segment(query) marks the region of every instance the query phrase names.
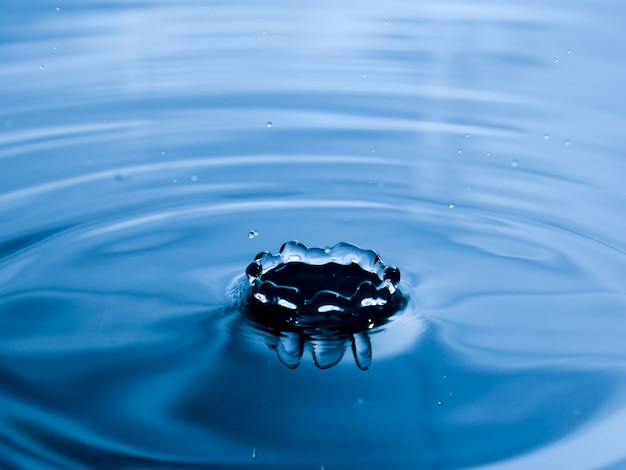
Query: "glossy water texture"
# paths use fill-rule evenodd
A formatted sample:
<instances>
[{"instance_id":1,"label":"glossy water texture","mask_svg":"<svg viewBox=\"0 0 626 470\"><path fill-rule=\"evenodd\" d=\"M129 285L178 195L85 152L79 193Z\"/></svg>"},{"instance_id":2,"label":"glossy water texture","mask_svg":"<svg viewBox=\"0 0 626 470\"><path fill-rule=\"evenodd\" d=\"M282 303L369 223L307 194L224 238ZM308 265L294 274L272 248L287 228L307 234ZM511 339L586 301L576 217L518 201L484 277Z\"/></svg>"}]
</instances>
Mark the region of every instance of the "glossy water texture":
<instances>
[{"instance_id":1,"label":"glossy water texture","mask_svg":"<svg viewBox=\"0 0 626 470\"><path fill-rule=\"evenodd\" d=\"M251 321L251 327L266 337L266 343L277 355L282 363L292 369L299 365L305 349L310 349L315 363L322 370L340 363L347 347L351 346L356 363L360 369L367 370L371 365L372 352L370 336L381 330L394 314L398 314L406 307L407 298L399 289L400 271L395 267L385 265L376 252L342 242L327 248L309 248L297 241L289 241L282 245L278 253L260 252L246 269L246 274L234 283L230 290L234 307Z\"/></svg>"},{"instance_id":2,"label":"glossy water texture","mask_svg":"<svg viewBox=\"0 0 626 470\"><path fill-rule=\"evenodd\" d=\"M617 1L480 1L296 2L118 0L61 2L4 0L0 14L0 467L10 469L106 468L431 469L623 468L626 463L626 221L625 4ZM261 334L232 309L227 290L258 252L275 249L288 239L322 247L344 241L375 250L403 272L400 287L411 298L404 312L371 337L371 367L364 372L347 359L323 371L306 355L297 369L284 368Z\"/></svg>"}]
</instances>

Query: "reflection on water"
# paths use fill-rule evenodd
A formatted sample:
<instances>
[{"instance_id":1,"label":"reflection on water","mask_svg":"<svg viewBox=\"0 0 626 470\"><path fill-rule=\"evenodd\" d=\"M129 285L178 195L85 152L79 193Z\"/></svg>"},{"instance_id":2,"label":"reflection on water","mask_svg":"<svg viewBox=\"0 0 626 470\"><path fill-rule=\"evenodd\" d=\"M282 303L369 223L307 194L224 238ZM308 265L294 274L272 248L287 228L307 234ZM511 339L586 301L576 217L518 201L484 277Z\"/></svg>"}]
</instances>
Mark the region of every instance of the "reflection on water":
<instances>
[{"instance_id":1,"label":"reflection on water","mask_svg":"<svg viewBox=\"0 0 626 470\"><path fill-rule=\"evenodd\" d=\"M91 4L70 0L54 7L40 1L7 3L0 18L0 312L0 468L326 468L471 468L507 470L522 468L619 468L626 458L620 432L625 426L626 305L624 190L624 64L624 5L606 0L592 7L584 2L423 3L410 1L278 4L144 1ZM258 321L260 317L242 315L227 290L259 251L299 239L311 246L332 246L341 240L375 249L402 272L402 282L379 273L355 299L379 310L372 329L308 331ZM377 280L389 281L407 300L401 311L385 312ZM352 294L315 304L315 308L339 313ZM299 266L269 280L280 285L302 273ZM334 273L349 279L353 272L344 266ZM356 364L340 359L351 348ZM307 273L329 279L325 268ZM301 298L283 298L298 307Z\"/></svg>"},{"instance_id":2,"label":"reflection on water","mask_svg":"<svg viewBox=\"0 0 626 470\"><path fill-rule=\"evenodd\" d=\"M347 344L351 346L357 366L364 371L370 368L372 355L370 334L406 305L406 297L399 291L400 272L397 268L385 265L376 252L362 249L343 242L327 248L308 248L300 242L290 241L283 244L277 254L266 252L259 253L246 269L245 278L236 282L231 291L239 310L250 318L263 334L270 349L275 350L282 363L293 369L299 365L305 346L312 351L314 362L321 369L331 368L342 360Z\"/></svg>"}]
</instances>

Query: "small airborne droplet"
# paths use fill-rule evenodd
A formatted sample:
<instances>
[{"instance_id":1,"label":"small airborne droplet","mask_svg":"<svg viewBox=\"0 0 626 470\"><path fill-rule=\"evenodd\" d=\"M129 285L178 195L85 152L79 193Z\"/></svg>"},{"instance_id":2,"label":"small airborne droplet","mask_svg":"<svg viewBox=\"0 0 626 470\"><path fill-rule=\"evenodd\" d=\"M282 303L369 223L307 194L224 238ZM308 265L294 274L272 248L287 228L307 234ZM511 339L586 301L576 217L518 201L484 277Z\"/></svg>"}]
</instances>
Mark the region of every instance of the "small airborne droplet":
<instances>
[{"instance_id":1,"label":"small airborne droplet","mask_svg":"<svg viewBox=\"0 0 626 470\"><path fill-rule=\"evenodd\" d=\"M462 153L462 149L460 148L458 149L457 150L457 154L461 154Z\"/></svg>"},{"instance_id":2,"label":"small airborne droplet","mask_svg":"<svg viewBox=\"0 0 626 470\"><path fill-rule=\"evenodd\" d=\"M267 121L266 126L267 128L271 128L272 127L272 123L271 121Z\"/></svg>"},{"instance_id":3,"label":"small airborne droplet","mask_svg":"<svg viewBox=\"0 0 626 470\"><path fill-rule=\"evenodd\" d=\"M564 143L565 146L569 146L571 145L571 141L570 140L566 140Z\"/></svg>"},{"instance_id":4,"label":"small airborne droplet","mask_svg":"<svg viewBox=\"0 0 626 470\"><path fill-rule=\"evenodd\" d=\"M572 54L572 50L570 49L569 48L567 52L568 56L570 54Z\"/></svg>"},{"instance_id":5,"label":"small airborne droplet","mask_svg":"<svg viewBox=\"0 0 626 470\"><path fill-rule=\"evenodd\" d=\"M199 179L200 178L196 175L192 175L190 178L191 181L193 182L197 182Z\"/></svg>"},{"instance_id":6,"label":"small airborne droplet","mask_svg":"<svg viewBox=\"0 0 626 470\"><path fill-rule=\"evenodd\" d=\"M519 164L518 160L513 160L511 163L511 167L516 168L520 165Z\"/></svg>"},{"instance_id":7,"label":"small airborne droplet","mask_svg":"<svg viewBox=\"0 0 626 470\"><path fill-rule=\"evenodd\" d=\"M258 232L254 230L250 230L248 234L248 238L251 239L253 239L259 235L259 233Z\"/></svg>"},{"instance_id":8,"label":"small airborne droplet","mask_svg":"<svg viewBox=\"0 0 626 470\"><path fill-rule=\"evenodd\" d=\"M555 60L555 63L559 63L559 59L557 57Z\"/></svg>"},{"instance_id":9,"label":"small airborne droplet","mask_svg":"<svg viewBox=\"0 0 626 470\"><path fill-rule=\"evenodd\" d=\"M543 140L548 140L550 139L550 135L549 134L545 134L543 138L545 139Z\"/></svg>"},{"instance_id":10,"label":"small airborne droplet","mask_svg":"<svg viewBox=\"0 0 626 470\"><path fill-rule=\"evenodd\" d=\"M55 9L57 12L60 11L60 7L56 7Z\"/></svg>"},{"instance_id":11,"label":"small airborne droplet","mask_svg":"<svg viewBox=\"0 0 626 470\"><path fill-rule=\"evenodd\" d=\"M467 133L465 134L465 138L469 138L471 136L469 135L471 134Z\"/></svg>"},{"instance_id":12,"label":"small airborne droplet","mask_svg":"<svg viewBox=\"0 0 626 470\"><path fill-rule=\"evenodd\" d=\"M437 401L437 405L440 406L444 405L443 404L443 402L441 401Z\"/></svg>"},{"instance_id":13,"label":"small airborne droplet","mask_svg":"<svg viewBox=\"0 0 626 470\"><path fill-rule=\"evenodd\" d=\"M257 455L256 448L253 448L252 455L252 459L256 459Z\"/></svg>"},{"instance_id":14,"label":"small airborne droplet","mask_svg":"<svg viewBox=\"0 0 626 470\"><path fill-rule=\"evenodd\" d=\"M447 206L451 209L452 209L456 206L455 205L454 203L449 203L449 206Z\"/></svg>"},{"instance_id":15,"label":"small airborne droplet","mask_svg":"<svg viewBox=\"0 0 626 470\"><path fill-rule=\"evenodd\" d=\"M43 70L45 68L43 64L41 66L40 64L40 69Z\"/></svg>"}]
</instances>

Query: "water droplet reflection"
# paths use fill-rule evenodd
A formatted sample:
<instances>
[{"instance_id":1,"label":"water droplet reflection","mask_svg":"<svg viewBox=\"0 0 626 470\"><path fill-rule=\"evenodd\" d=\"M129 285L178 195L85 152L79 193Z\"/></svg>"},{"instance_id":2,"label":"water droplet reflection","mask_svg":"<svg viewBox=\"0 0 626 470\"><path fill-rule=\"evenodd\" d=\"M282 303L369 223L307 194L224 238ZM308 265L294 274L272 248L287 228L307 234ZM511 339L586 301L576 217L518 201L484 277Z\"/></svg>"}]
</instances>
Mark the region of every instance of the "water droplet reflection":
<instances>
[{"instance_id":1,"label":"water droplet reflection","mask_svg":"<svg viewBox=\"0 0 626 470\"><path fill-rule=\"evenodd\" d=\"M341 362L347 348L351 349L357 366L362 370L370 368L372 360L372 348L369 335L375 332L374 328L385 324L393 314L404 308L407 299L399 290L400 270L383 263L377 253L344 243L328 248L309 248L298 242L286 242L277 254L261 252L246 269L246 277L241 282L240 298L236 299L237 307L263 337L266 345L277 353L278 359L286 366L294 370L300 363L305 349L309 349L317 367L324 370Z\"/></svg>"}]
</instances>

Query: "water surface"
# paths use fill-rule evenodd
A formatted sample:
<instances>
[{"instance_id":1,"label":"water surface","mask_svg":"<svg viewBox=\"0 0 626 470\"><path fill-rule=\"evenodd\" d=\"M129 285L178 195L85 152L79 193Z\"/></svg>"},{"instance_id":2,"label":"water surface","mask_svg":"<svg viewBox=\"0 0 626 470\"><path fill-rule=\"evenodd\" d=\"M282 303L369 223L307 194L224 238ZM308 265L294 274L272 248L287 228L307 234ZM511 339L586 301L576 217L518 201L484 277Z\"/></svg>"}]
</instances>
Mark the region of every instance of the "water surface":
<instances>
[{"instance_id":1,"label":"water surface","mask_svg":"<svg viewBox=\"0 0 626 470\"><path fill-rule=\"evenodd\" d=\"M617 1L585 2L384 2L164 2L160 0L52 3L6 1L0 19L0 388L0 464L6 468L191 468L432 469L621 468L626 462L622 436L626 425L626 232L624 63L626 7ZM411 298L406 310L372 334L372 366L361 371L348 355L335 367L320 371L307 352L297 370L285 367L257 331L232 306L229 288L259 251L274 251L289 239L322 247L344 241L375 251L402 271L401 289Z\"/></svg>"}]
</instances>

